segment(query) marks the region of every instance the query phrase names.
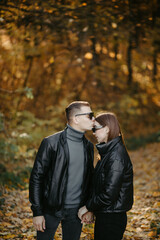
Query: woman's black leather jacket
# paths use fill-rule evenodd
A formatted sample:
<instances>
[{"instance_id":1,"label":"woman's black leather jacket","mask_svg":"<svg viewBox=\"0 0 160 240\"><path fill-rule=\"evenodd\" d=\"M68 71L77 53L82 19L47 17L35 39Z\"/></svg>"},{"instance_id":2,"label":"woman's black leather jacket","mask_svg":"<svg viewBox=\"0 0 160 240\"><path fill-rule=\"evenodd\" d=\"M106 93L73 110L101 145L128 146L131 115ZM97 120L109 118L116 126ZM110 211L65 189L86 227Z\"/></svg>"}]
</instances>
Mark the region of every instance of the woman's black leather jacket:
<instances>
[{"instance_id":1,"label":"woman's black leather jacket","mask_svg":"<svg viewBox=\"0 0 160 240\"><path fill-rule=\"evenodd\" d=\"M87 202L86 206L88 210L97 213L99 212L104 213L125 212L132 208L133 200L133 172L132 165L131 161L124 144L120 135L107 143L97 144L97 148L102 159L97 163L94 173L93 180L93 190L91 199Z\"/></svg>"},{"instance_id":2,"label":"woman's black leather jacket","mask_svg":"<svg viewBox=\"0 0 160 240\"><path fill-rule=\"evenodd\" d=\"M68 172L69 155L67 142L66 139L66 128L65 130L52 135L44 139L43 140L39 148L31 174L30 178L29 191L29 198L32 205L31 208L33 212L33 216L39 216L44 215L45 212L49 212L54 214L59 211L63 209L66 191ZM84 174L82 187L81 202L81 206L83 206L89 197L91 186L93 170L93 144L84 137L83 142L84 140L85 163L84 170Z\"/></svg>"}]
</instances>

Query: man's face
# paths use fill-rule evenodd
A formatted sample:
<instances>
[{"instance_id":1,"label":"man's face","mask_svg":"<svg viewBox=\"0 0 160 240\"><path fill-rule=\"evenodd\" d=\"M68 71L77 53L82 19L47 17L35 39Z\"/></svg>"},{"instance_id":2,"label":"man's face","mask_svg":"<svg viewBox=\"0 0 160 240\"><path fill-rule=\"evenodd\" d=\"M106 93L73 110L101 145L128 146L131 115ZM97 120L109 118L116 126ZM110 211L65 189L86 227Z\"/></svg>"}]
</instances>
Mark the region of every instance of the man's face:
<instances>
[{"instance_id":1,"label":"man's face","mask_svg":"<svg viewBox=\"0 0 160 240\"><path fill-rule=\"evenodd\" d=\"M77 127L78 127L80 131L84 131L91 130L93 126L94 122L94 117L92 115L92 111L90 107L86 106L82 106L80 110L76 112L78 113L75 114L76 121L77 123Z\"/></svg>"}]
</instances>

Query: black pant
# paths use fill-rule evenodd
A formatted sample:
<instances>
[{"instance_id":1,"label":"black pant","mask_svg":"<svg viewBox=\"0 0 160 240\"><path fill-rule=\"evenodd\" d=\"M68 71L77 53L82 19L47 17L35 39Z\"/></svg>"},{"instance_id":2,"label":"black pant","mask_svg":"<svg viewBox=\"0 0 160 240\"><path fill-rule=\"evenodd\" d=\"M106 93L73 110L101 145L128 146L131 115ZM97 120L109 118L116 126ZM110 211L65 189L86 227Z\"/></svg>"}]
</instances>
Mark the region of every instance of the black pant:
<instances>
[{"instance_id":1,"label":"black pant","mask_svg":"<svg viewBox=\"0 0 160 240\"><path fill-rule=\"evenodd\" d=\"M58 217L51 215L45 214L46 228L44 232L37 231L37 240L53 240L56 230L60 222L61 222L62 226L62 230L63 240L79 240L81 233L82 226L81 221L78 217L77 215L78 209L76 208L72 208L74 209L64 209L63 215L62 217Z\"/></svg>"},{"instance_id":2,"label":"black pant","mask_svg":"<svg viewBox=\"0 0 160 240\"><path fill-rule=\"evenodd\" d=\"M95 236L94 240L120 240L123 238L123 234L125 230L127 223L127 217L126 212L122 213L103 213L97 214L95 224Z\"/></svg>"}]
</instances>

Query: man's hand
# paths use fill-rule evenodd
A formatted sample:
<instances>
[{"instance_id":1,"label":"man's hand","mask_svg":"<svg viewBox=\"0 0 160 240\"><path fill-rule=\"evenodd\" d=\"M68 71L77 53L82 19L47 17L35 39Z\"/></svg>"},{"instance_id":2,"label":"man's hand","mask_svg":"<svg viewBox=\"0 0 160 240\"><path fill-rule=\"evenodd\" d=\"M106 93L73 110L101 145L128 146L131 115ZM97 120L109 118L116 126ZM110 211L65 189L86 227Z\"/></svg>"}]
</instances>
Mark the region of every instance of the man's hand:
<instances>
[{"instance_id":1,"label":"man's hand","mask_svg":"<svg viewBox=\"0 0 160 240\"><path fill-rule=\"evenodd\" d=\"M93 213L92 212L88 212L86 213L82 216L82 220L81 223L85 223L88 224L93 222Z\"/></svg>"},{"instance_id":2,"label":"man's hand","mask_svg":"<svg viewBox=\"0 0 160 240\"><path fill-rule=\"evenodd\" d=\"M33 224L37 231L39 231L44 232L45 228L45 220L44 216L35 216L37 217L33 217Z\"/></svg>"}]
</instances>

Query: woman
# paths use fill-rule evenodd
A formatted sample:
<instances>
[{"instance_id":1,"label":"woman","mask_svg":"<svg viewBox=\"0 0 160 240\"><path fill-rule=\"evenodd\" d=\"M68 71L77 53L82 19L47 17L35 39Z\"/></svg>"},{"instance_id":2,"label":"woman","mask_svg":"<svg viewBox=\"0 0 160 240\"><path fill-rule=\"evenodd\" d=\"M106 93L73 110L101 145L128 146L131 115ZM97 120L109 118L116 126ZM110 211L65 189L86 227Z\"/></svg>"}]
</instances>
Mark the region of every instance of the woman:
<instances>
[{"instance_id":1,"label":"woman","mask_svg":"<svg viewBox=\"0 0 160 240\"><path fill-rule=\"evenodd\" d=\"M116 116L112 113L105 113L98 115L95 119L95 125L93 129L93 133L99 142L96 146L100 155L101 160L99 160L95 168L93 180L93 191L92 196L85 206L79 210L79 216L83 222L89 222L89 213L83 214L86 212L92 212L96 215L95 228L95 240L118 240L122 239L126 226L127 222L127 217L126 212L131 209L133 202L133 172L132 165L131 161L124 144L119 124Z\"/></svg>"}]
</instances>

